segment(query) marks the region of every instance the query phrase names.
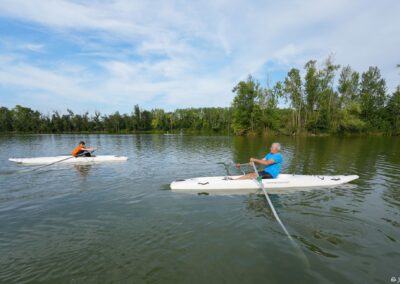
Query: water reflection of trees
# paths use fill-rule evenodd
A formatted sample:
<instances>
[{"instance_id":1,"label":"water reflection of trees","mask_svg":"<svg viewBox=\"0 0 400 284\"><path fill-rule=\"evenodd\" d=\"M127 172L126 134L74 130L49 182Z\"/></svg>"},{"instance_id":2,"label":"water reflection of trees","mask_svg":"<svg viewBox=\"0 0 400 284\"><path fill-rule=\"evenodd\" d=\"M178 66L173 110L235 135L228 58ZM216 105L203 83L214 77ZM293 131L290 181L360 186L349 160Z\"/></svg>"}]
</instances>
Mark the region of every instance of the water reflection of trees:
<instances>
[{"instance_id":1,"label":"water reflection of trees","mask_svg":"<svg viewBox=\"0 0 400 284\"><path fill-rule=\"evenodd\" d=\"M247 196L246 201L246 209L256 214L256 217L260 217L262 216L266 217L270 219L273 219L274 217L270 208L269 207L265 197L262 193L258 194L251 194ZM270 195L271 201L274 200L273 203L275 207L275 205L281 207L281 206L282 205L278 204L279 200L277 196L278 195Z\"/></svg>"},{"instance_id":2,"label":"water reflection of trees","mask_svg":"<svg viewBox=\"0 0 400 284\"><path fill-rule=\"evenodd\" d=\"M400 139L390 137L390 142L386 147L386 151L383 153L381 161L380 168L383 168L382 173L384 176L386 186L383 194L383 199L392 206L397 207L395 208L400 209L400 191L398 186L400 178ZM398 218L398 212L397 214L397 220Z\"/></svg>"},{"instance_id":3,"label":"water reflection of trees","mask_svg":"<svg viewBox=\"0 0 400 284\"><path fill-rule=\"evenodd\" d=\"M87 174L89 174L92 167L92 165L74 165L74 168L78 174L82 177L85 177L89 175Z\"/></svg>"}]
</instances>

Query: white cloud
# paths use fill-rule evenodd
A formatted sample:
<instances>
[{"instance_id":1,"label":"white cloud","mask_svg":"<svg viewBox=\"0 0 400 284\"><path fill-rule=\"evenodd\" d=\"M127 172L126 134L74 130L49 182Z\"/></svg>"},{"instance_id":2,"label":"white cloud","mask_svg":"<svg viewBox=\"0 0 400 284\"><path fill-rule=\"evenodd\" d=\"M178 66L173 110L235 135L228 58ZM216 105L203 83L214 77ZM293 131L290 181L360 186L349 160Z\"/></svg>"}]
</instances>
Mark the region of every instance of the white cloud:
<instances>
[{"instance_id":1,"label":"white cloud","mask_svg":"<svg viewBox=\"0 0 400 284\"><path fill-rule=\"evenodd\" d=\"M44 44L27 43L24 44L19 46L18 48L24 50L28 50L34 52L41 52L43 51L45 47Z\"/></svg>"},{"instance_id":2,"label":"white cloud","mask_svg":"<svg viewBox=\"0 0 400 284\"><path fill-rule=\"evenodd\" d=\"M75 74L76 77L68 75L67 69L59 74L55 72L40 68L35 66L17 62L8 57L4 59L0 60L0 83L4 85L14 85L26 90L32 89L33 90L41 90L45 92L51 93L62 98L69 98L74 97L78 100L82 98L87 99L92 99L101 100L101 98L96 96L92 93L79 87L83 79L80 74Z\"/></svg>"}]
</instances>

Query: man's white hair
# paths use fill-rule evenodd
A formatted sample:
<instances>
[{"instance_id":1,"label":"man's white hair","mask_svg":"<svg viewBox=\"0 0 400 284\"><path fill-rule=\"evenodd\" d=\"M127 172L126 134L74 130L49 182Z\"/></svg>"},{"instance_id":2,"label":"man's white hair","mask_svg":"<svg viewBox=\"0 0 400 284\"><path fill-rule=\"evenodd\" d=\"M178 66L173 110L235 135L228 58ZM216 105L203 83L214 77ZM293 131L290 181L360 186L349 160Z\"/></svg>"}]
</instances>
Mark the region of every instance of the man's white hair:
<instances>
[{"instance_id":1,"label":"man's white hair","mask_svg":"<svg viewBox=\"0 0 400 284\"><path fill-rule=\"evenodd\" d=\"M281 149L281 144L277 142L273 142L275 143L272 143L271 147L276 148L279 152Z\"/></svg>"}]
</instances>

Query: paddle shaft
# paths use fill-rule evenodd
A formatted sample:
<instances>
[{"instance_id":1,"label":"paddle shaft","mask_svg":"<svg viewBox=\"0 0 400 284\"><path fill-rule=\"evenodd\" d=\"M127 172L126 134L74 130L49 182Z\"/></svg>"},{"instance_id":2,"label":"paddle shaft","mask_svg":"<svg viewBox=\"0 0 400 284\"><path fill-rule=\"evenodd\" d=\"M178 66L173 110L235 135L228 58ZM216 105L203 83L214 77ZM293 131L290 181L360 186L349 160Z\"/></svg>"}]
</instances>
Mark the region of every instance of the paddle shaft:
<instances>
[{"instance_id":1,"label":"paddle shaft","mask_svg":"<svg viewBox=\"0 0 400 284\"><path fill-rule=\"evenodd\" d=\"M261 178L260 177L257 169L254 162L251 163L254 169L254 171L256 175L256 180L263 192L272 211L275 218L276 219L283 230L292 242L293 240L286 228L280 219L270 199L267 191L265 188Z\"/></svg>"}]
</instances>

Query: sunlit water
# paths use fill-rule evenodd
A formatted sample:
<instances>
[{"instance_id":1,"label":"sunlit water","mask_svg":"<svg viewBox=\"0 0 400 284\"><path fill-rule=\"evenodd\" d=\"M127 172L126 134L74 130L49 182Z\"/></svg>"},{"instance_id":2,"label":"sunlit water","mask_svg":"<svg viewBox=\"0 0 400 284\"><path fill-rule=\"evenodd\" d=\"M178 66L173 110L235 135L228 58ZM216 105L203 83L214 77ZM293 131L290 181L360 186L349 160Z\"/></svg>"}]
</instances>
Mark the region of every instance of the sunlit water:
<instances>
[{"instance_id":1,"label":"sunlit water","mask_svg":"<svg viewBox=\"0 0 400 284\"><path fill-rule=\"evenodd\" d=\"M0 282L99 283L116 282L137 283L391 283L393 277L400 278L400 139L391 137L305 138L245 138L201 136L147 135L21 135L17 136L0 136ZM217 162L246 162L250 156L263 156L273 140L282 142L285 161L284 172L303 174L356 174L361 177L349 187L326 188L283 195L272 195L271 198L282 220L295 240L297 248L286 237L273 217L263 196L252 195L224 196L203 196L173 193L169 189L169 183L176 179L200 176L225 175L224 169ZM128 162L91 165L87 166L57 165L31 172L32 167L16 165L8 161L8 157L27 157L50 156L68 153L83 138L89 145L99 147L98 154L128 155Z\"/></svg>"}]
</instances>

